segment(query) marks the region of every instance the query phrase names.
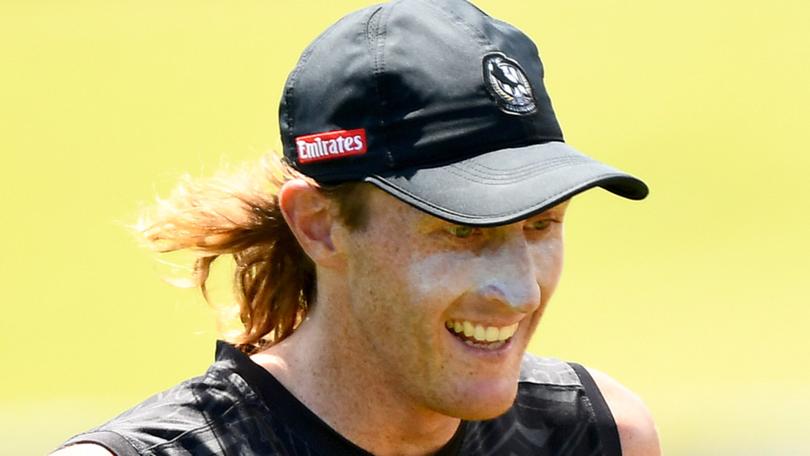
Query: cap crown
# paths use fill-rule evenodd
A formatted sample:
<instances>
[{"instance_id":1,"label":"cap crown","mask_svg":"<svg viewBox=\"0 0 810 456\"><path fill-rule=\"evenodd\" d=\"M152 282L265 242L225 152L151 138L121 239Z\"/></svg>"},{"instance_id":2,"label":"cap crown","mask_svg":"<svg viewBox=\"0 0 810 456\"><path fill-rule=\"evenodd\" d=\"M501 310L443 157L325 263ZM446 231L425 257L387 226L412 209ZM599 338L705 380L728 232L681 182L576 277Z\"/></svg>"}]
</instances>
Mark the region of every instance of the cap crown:
<instances>
[{"instance_id":1,"label":"cap crown","mask_svg":"<svg viewBox=\"0 0 810 456\"><path fill-rule=\"evenodd\" d=\"M285 156L291 164L305 174L325 183L360 179L371 174L407 172L409 168L436 165L455 161L497 149L564 140L543 83L543 68L536 46L525 34L510 25L492 18L464 0L399 0L358 11L343 18L324 32L306 49L286 83L280 108L280 123ZM322 160L301 159L297 138L348 129L351 134L340 139L341 154Z\"/></svg>"}]
</instances>

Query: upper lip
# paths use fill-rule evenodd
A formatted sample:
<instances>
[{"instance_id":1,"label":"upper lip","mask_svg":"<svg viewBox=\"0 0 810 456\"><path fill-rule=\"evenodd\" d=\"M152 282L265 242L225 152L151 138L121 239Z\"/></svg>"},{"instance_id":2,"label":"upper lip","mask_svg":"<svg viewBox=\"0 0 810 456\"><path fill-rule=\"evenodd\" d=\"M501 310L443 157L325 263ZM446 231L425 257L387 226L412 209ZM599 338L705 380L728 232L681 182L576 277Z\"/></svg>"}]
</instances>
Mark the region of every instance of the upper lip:
<instances>
[{"instance_id":1,"label":"upper lip","mask_svg":"<svg viewBox=\"0 0 810 456\"><path fill-rule=\"evenodd\" d=\"M489 326L500 327L507 327L513 325L522 321L522 319L508 321L502 320L497 320L481 318L468 318L454 317L444 320L453 322L457 321L461 322L468 321L474 325L480 325L485 327Z\"/></svg>"}]
</instances>

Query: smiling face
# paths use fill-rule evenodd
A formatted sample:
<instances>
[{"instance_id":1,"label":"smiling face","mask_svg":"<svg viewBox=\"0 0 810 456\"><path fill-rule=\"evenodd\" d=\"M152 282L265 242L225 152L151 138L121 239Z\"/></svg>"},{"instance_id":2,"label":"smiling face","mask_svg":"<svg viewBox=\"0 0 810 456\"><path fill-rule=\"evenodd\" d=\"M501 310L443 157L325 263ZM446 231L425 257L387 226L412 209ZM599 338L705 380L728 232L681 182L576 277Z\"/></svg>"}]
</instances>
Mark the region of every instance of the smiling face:
<instances>
[{"instance_id":1,"label":"smiling face","mask_svg":"<svg viewBox=\"0 0 810 456\"><path fill-rule=\"evenodd\" d=\"M419 211L376 189L368 193L367 207L369 218L365 227L350 232L341 243L346 253L345 285L349 300L347 316L333 323L344 327L359 347L366 365L402 400L418 408L465 419L487 419L503 413L514 401L522 355L560 276L563 256L562 222L566 203L520 222L493 228L475 228L448 223Z\"/></svg>"}]
</instances>

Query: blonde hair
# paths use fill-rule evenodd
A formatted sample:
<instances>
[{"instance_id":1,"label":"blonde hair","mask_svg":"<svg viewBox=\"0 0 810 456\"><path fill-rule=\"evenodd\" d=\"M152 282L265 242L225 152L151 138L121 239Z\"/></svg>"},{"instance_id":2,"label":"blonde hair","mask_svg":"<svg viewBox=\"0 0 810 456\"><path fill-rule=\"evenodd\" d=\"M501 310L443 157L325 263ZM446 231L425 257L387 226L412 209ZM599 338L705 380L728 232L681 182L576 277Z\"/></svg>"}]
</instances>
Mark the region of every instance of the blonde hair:
<instances>
[{"instance_id":1,"label":"blonde hair","mask_svg":"<svg viewBox=\"0 0 810 456\"><path fill-rule=\"evenodd\" d=\"M293 333L315 301L315 266L301 248L283 217L278 202L278 193L284 183L291 179L302 177L274 154L268 154L261 159L259 166L248 165L231 174L223 174L207 179L195 179L185 176L167 199L159 199L157 205L143 213L135 229L149 249L163 253L184 250L195 252L197 256L193 266L192 283L200 288L205 299L209 300L206 285L212 262L223 255L231 255L235 262L233 286L243 330L228 339L245 353L253 353L281 341ZM329 187L319 186L309 181L337 203L340 218L350 228L361 228L365 223L364 198L365 184L350 183Z\"/></svg>"}]
</instances>

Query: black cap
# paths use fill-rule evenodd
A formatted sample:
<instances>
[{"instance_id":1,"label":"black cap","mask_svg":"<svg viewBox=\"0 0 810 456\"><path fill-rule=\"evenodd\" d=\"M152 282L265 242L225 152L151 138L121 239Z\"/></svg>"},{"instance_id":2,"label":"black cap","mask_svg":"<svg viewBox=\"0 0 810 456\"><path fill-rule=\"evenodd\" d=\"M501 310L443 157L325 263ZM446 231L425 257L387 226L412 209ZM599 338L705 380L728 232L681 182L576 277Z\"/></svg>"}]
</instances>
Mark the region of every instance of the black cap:
<instances>
[{"instance_id":1,"label":"black cap","mask_svg":"<svg viewBox=\"0 0 810 456\"><path fill-rule=\"evenodd\" d=\"M298 171L325 185L357 180L367 182L428 213L453 222L483 226L510 223L542 211L595 185L630 199L642 199L649 193L646 185L637 178L589 158L566 145L543 82L544 69L535 44L517 28L489 16L464 0L399 0L351 13L329 28L306 49L286 83L280 107L280 122L285 159Z\"/></svg>"}]
</instances>

